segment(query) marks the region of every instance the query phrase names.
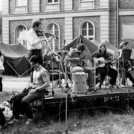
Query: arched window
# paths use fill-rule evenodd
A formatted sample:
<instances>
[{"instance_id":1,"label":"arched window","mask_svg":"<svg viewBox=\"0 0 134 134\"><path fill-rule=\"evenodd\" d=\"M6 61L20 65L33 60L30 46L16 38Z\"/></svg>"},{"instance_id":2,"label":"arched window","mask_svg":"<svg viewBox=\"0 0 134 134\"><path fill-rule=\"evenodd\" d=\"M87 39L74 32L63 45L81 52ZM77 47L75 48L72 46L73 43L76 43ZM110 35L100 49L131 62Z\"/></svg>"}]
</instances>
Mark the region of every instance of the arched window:
<instances>
[{"instance_id":1,"label":"arched window","mask_svg":"<svg viewBox=\"0 0 134 134\"><path fill-rule=\"evenodd\" d=\"M47 32L54 35L58 37L59 38L53 39L50 41L49 42L51 47L53 51L58 51L60 48L60 44L59 40L60 42L59 35L60 37L59 33L60 34L59 28L57 24L52 23L50 24L49 24L47 28Z\"/></svg>"},{"instance_id":2,"label":"arched window","mask_svg":"<svg viewBox=\"0 0 134 134\"><path fill-rule=\"evenodd\" d=\"M17 43L17 40L19 36L22 31L27 29L24 25L21 25L17 26L17 27L15 31L15 43Z\"/></svg>"},{"instance_id":3,"label":"arched window","mask_svg":"<svg viewBox=\"0 0 134 134\"><path fill-rule=\"evenodd\" d=\"M94 40L95 38L95 30L94 25L90 22L84 22L81 27L81 32L82 36L84 36L86 38L90 40Z\"/></svg>"}]
</instances>

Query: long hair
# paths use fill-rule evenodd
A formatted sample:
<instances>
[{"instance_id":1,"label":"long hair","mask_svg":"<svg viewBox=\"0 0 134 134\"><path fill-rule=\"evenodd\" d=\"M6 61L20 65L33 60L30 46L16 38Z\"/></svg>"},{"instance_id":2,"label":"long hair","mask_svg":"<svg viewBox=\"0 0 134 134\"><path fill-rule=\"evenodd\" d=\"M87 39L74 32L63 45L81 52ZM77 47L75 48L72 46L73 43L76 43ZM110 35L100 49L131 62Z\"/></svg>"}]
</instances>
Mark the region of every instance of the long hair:
<instances>
[{"instance_id":1,"label":"long hair","mask_svg":"<svg viewBox=\"0 0 134 134\"><path fill-rule=\"evenodd\" d=\"M105 48L104 53L108 52L107 51L107 48L105 44L101 44L99 48L99 52L100 52L100 48L103 46Z\"/></svg>"}]
</instances>

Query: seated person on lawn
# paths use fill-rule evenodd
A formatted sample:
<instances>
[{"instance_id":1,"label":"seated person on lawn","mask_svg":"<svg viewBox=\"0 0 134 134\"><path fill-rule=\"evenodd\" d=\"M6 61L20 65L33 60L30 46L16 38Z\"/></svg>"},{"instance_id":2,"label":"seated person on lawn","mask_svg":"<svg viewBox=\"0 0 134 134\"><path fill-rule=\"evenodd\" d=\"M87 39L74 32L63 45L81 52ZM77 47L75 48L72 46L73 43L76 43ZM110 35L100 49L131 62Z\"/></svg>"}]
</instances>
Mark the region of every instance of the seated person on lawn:
<instances>
[{"instance_id":1,"label":"seated person on lawn","mask_svg":"<svg viewBox=\"0 0 134 134\"><path fill-rule=\"evenodd\" d=\"M34 70L33 75L33 81L30 86L26 88L20 93L16 94L13 98L13 118L9 123L9 124L13 124L19 122L20 122L20 117L21 113L23 115L24 113L27 117L26 125L33 121L33 117L32 110L30 104L32 102L40 98L48 92L48 89L50 85L50 76L47 70L39 64L39 58L37 56L33 55L30 59L30 63Z\"/></svg>"}]
</instances>

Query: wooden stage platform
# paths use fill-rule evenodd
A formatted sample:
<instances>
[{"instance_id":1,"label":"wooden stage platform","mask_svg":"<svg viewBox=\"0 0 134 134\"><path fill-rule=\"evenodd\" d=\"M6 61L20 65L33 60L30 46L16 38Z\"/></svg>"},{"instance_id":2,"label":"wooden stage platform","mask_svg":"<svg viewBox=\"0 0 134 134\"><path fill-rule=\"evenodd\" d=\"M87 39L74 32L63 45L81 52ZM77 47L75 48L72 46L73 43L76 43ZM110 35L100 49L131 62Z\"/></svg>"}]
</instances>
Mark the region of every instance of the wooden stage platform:
<instances>
[{"instance_id":1,"label":"wooden stage platform","mask_svg":"<svg viewBox=\"0 0 134 134\"><path fill-rule=\"evenodd\" d=\"M57 88L58 89L54 89L54 95L50 94L51 95L46 96L45 100L46 104L47 102L51 102L55 101L54 102L62 99L65 100L67 95L68 101L69 101L82 99L87 98L93 99L98 98L110 97L121 96L123 97L132 96L134 95L134 88L130 87L126 87L124 88L120 88L114 89L106 88L98 89L98 90L85 93L75 94L77 93L72 93L70 89L68 92L68 93L63 92L63 89Z\"/></svg>"},{"instance_id":2,"label":"wooden stage platform","mask_svg":"<svg viewBox=\"0 0 134 134\"><path fill-rule=\"evenodd\" d=\"M134 88L130 87L124 87L126 88L121 88L113 89L105 88L99 89L95 92L89 92L81 94L77 94L70 92L67 93L63 92L63 89L54 89L55 94L54 95L50 94L51 95L46 96L43 102L43 110L45 114L50 112L54 112L54 114L57 106L58 113L59 112L64 111L65 113L65 106L67 101L68 108L68 112L70 109L73 110L75 109L76 111L82 109L89 109L93 108L97 109L97 107L105 107L114 108L119 110L122 111L129 107L133 108L134 102Z\"/></svg>"}]
</instances>

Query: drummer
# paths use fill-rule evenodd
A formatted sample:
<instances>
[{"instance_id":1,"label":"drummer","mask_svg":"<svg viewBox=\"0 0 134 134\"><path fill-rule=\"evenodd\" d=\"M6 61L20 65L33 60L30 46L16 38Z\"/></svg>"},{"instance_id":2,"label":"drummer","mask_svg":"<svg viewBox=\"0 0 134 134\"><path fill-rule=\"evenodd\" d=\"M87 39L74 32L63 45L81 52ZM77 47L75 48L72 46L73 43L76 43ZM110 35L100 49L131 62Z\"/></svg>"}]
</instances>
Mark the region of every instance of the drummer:
<instances>
[{"instance_id":1,"label":"drummer","mask_svg":"<svg viewBox=\"0 0 134 134\"><path fill-rule=\"evenodd\" d=\"M89 57L88 56L87 52L86 52L84 44L80 44L82 43L78 44L76 48L75 49L71 48L70 51L70 52L66 57L68 67L69 66L71 73L79 72L83 72L81 71L88 73L87 86L88 84L89 89L93 89L94 85L94 80L92 68L92 64Z\"/></svg>"},{"instance_id":2,"label":"drummer","mask_svg":"<svg viewBox=\"0 0 134 134\"><path fill-rule=\"evenodd\" d=\"M89 53L86 51L85 46L85 45L81 43L77 45L77 50L80 51L80 57L82 65L82 67L84 70L84 72L88 74L87 84L89 87L89 91L94 89L94 78L93 71L93 67L91 59L92 59Z\"/></svg>"}]
</instances>

